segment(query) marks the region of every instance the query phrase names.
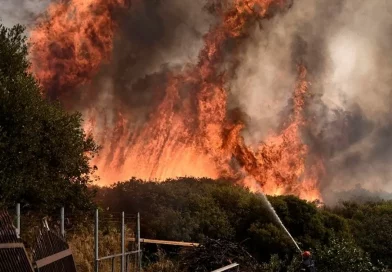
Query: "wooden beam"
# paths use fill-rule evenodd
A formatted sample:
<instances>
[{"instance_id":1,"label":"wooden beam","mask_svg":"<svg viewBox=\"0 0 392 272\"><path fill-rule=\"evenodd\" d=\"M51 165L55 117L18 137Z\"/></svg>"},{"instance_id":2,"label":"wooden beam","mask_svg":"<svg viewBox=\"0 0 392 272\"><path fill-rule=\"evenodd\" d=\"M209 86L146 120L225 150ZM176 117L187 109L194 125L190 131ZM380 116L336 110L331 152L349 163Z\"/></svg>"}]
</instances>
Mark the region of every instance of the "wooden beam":
<instances>
[{"instance_id":1,"label":"wooden beam","mask_svg":"<svg viewBox=\"0 0 392 272\"><path fill-rule=\"evenodd\" d=\"M65 250L47 257L36 261L35 263L38 269L39 268L40 268L64 258L69 256L73 254L72 253L70 249L66 249L68 250Z\"/></svg>"},{"instance_id":2,"label":"wooden beam","mask_svg":"<svg viewBox=\"0 0 392 272\"><path fill-rule=\"evenodd\" d=\"M4 243L0 244L0 249L4 249L17 248L24 248L24 244L22 243Z\"/></svg>"},{"instance_id":3,"label":"wooden beam","mask_svg":"<svg viewBox=\"0 0 392 272\"><path fill-rule=\"evenodd\" d=\"M186 242L172 241L161 240L149 239L141 238L140 241L142 243L158 244L167 245L180 246L191 247L195 247L199 246L199 243ZM127 240L129 241L134 242L137 240L135 238L131 238Z\"/></svg>"}]
</instances>

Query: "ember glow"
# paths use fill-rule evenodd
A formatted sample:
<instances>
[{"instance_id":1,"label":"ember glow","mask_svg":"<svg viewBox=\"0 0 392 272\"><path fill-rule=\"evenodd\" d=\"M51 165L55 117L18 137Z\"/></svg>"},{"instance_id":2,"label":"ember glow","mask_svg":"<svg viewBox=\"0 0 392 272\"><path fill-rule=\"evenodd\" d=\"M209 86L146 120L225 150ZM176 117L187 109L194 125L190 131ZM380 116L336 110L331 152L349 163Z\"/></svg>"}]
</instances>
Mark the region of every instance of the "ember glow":
<instances>
[{"instance_id":1,"label":"ember glow","mask_svg":"<svg viewBox=\"0 0 392 272\"><path fill-rule=\"evenodd\" d=\"M222 4L210 3L211 12L219 19L203 37L204 45L200 51L197 64L190 63L145 78L150 92L154 93L154 107L141 122L137 111L113 95L116 85L102 86L92 84L100 72L101 66L110 63L117 32L117 14L129 10L136 12L148 5L141 0L129 4L119 0L70 0L51 4L45 18L41 18L31 33L32 48L31 52L32 70L40 81L50 99L60 99L69 109L80 109L84 113L86 133L91 133L103 149L93 163L97 164L102 185L135 177L146 180L162 180L184 176L217 178L222 177L232 179L253 189L260 188L267 194L294 194L308 200L321 199L318 182L324 175L323 159L316 154L311 154L308 146L303 142L301 132L310 122L304 113L307 98L311 93L307 76L307 67L297 62L297 84L292 87L292 96L286 98L293 101L290 110L285 116L280 129L271 133L256 146L247 144L241 135L247 125L240 110L228 107L230 92L228 84L236 67L236 55L252 26L279 12L285 12L288 3L282 0L233 0ZM97 94L96 88L109 90ZM76 96L79 101L73 105ZM119 33L117 39L124 38Z\"/></svg>"}]
</instances>

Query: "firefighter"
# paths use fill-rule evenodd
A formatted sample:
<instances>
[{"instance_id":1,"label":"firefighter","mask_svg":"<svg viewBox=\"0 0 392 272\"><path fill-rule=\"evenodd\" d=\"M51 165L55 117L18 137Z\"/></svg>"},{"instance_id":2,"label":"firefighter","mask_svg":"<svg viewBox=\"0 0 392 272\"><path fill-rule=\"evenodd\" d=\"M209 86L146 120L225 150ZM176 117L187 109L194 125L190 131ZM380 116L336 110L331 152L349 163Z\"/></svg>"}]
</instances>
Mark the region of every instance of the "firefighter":
<instances>
[{"instance_id":1,"label":"firefighter","mask_svg":"<svg viewBox=\"0 0 392 272\"><path fill-rule=\"evenodd\" d=\"M316 272L315 263L314 265L314 260L312 260L312 257L310 252L308 251L304 251L302 254L302 259L300 271L303 272Z\"/></svg>"}]
</instances>

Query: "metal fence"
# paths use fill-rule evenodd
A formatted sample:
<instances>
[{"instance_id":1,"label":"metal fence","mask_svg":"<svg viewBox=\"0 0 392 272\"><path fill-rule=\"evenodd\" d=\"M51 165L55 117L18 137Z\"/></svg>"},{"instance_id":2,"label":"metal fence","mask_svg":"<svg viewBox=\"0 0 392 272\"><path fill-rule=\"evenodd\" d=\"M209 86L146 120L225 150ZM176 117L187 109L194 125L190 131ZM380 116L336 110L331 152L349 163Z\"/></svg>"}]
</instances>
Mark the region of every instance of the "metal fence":
<instances>
[{"instance_id":1,"label":"metal fence","mask_svg":"<svg viewBox=\"0 0 392 272\"><path fill-rule=\"evenodd\" d=\"M31 251L32 255L32 263L27 253L24 244L20 238L21 230L20 223L21 219L20 212L20 204L16 205L16 224L14 225L11 217L7 211L0 211L0 271L15 272L76 272L76 269L72 253L65 239L64 222L64 208L61 209L61 234L55 231L49 229L48 225L41 228L35 239L35 243Z\"/></svg>"},{"instance_id":2,"label":"metal fence","mask_svg":"<svg viewBox=\"0 0 392 272\"><path fill-rule=\"evenodd\" d=\"M125 242L130 240L126 238L126 233L125 214L123 211L121 214L121 253L119 253L101 257L99 255L99 213L98 208L95 213L94 239L94 272L99 272L100 264L103 261L111 260L111 271L114 272L115 270L115 259L120 258L121 260L120 265L121 263L120 270L122 272L128 272L131 268L131 256L135 256L136 271L142 271L141 258L140 234L140 213L137 214L136 231L136 250L126 252L125 250L126 246Z\"/></svg>"},{"instance_id":3,"label":"metal fence","mask_svg":"<svg viewBox=\"0 0 392 272\"><path fill-rule=\"evenodd\" d=\"M24 245L18 235L18 233L12 222L12 220L7 211L0 211L0 271L15 272L32 272L33 268L31 264L26 251Z\"/></svg>"},{"instance_id":4,"label":"metal fence","mask_svg":"<svg viewBox=\"0 0 392 272\"><path fill-rule=\"evenodd\" d=\"M30 260L20 236L21 232L20 223L21 219L20 214L20 204L16 206L15 226L12 219L7 211L0 211L0 271L15 272L76 272L76 268L72 253L65 239L64 221L64 208L61 209L61 215L60 230L55 231L49 229L47 222L39 231L32 249L32 263ZM198 243L190 243L175 241L168 241L145 239L140 238L140 214L138 213L136 218L132 216L132 222L136 219L136 228L135 235L127 238L126 235L125 213L121 212L121 252L106 256L99 256L99 225L100 221L98 209L95 213L94 240L94 272L99 272L99 266L102 261L111 261L111 271L115 272L115 259L120 259L120 272L129 272L132 268L132 272L142 272L142 266L141 260L142 256L141 243L151 243L184 246L198 246ZM234 263L211 272L235 271L239 271L239 265ZM125 251L126 246L126 242L134 242L137 250ZM105 268L105 272L109 271Z\"/></svg>"},{"instance_id":5,"label":"metal fence","mask_svg":"<svg viewBox=\"0 0 392 272\"><path fill-rule=\"evenodd\" d=\"M29 258L23 243L20 238L21 230L21 220L20 205L16 205L15 223L7 211L0 211L0 271L14 272L76 272L76 267L72 253L65 239L65 230L64 225L65 221L64 208L61 208L61 214L60 229L54 230L49 229L48 223L44 219L44 227L40 228L36 236L34 245L31 249L31 258ZM123 211L121 221L121 252L116 254L100 257L98 249L99 243L98 235L99 231L99 215L97 209L95 218L94 253L94 271L98 272L100 263L106 260L111 261L111 271L115 271L115 260L120 259L120 272L133 271L141 271L140 222L140 215L131 216L136 224L135 239L136 250L125 251L126 245L130 237L126 237L126 226L124 220L125 216Z\"/></svg>"}]
</instances>

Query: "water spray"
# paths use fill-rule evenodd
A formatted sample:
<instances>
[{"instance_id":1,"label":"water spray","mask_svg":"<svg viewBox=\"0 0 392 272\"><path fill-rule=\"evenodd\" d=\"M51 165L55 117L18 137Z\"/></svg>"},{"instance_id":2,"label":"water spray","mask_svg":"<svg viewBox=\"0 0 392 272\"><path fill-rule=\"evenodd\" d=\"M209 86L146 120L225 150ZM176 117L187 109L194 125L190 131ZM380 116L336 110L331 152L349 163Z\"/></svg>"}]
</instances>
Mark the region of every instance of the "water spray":
<instances>
[{"instance_id":1,"label":"water spray","mask_svg":"<svg viewBox=\"0 0 392 272\"><path fill-rule=\"evenodd\" d=\"M297 243L285 226L279 217L274 208L264 193L261 187L255 180L252 176L247 176L251 178L247 181L251 182L253 188L254 187L258 187L257 194L261 196L261 198L265 203L267 206L271 211L274 217L274 218L277 222L284 230L286 233L290 238L300 253L301 255L302 253L302 251Z\"/></svg>"},{"instance_id":2,"label":"water spray","mask_svg":"<svg viewBox=\"0 0 392 272\"><path fill-rule=\"evenodd\" d=\"M262 196L261 197L270 209L271 210L274 217L281 227L284 229L287 234L291 239L294 244L300 253L302 253L302 251L297 243L290 233L284 225L283 223L276 212L272 205L269 201L267 197L262 193L260 193L258 194Z\"/></svg>"}]
</instances>

